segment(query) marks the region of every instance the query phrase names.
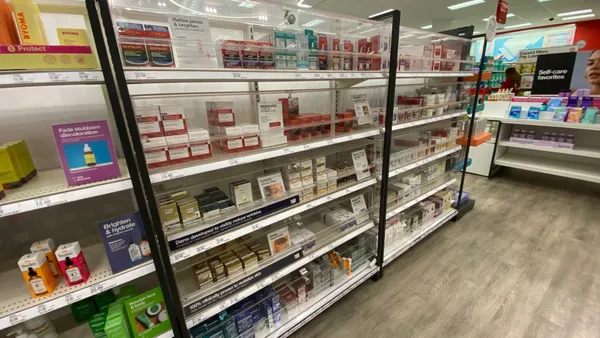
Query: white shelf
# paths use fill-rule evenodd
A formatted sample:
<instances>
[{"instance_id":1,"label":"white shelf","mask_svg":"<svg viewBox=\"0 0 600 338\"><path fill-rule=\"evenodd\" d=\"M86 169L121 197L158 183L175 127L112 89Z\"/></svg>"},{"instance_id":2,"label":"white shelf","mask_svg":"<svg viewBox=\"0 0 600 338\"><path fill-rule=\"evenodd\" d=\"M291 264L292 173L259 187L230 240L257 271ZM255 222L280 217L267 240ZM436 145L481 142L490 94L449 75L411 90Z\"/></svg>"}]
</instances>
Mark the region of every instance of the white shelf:
<instances>
[{"instance_id":1,"label":"white shelf","mask_svg":"<svg viewBox=\"0 0 600 338\"><path fill-rule=\"evenodd\" d=\"M151 174L150 177L152 183L157 183L188 176L235 166L287 155L319 148L369 137L379 135L379 130L370 130L362 132L358 132L347 135L329 138L314 142L290 146L280 147L273 149L260 150L252 152L241 153L235 157L212 161L210 159L197 162L183 164L177 167L177 169L172 169Z\"/></svg>"},{"instance_id":2,"label":"white shelf","mask_svg":"<svg viewBox=\"0 0 600 338\"><path fill-rule=\"evenodd\" d=\"M497 165L532 171L553 175L577 179L596 183L600 183L600 166L589 165L576 162L564 161L520 154L508 153L495 160L495 164Z\"/></svg>"},{"instance_id":3,"label":"white shelf","mask_svg":"<svg viewBox=\"0 0 600 338\"><path fill-rule=\"evenodd\" d=\"M289 320L276 330L271 332L267 332L264 334L257 334L256 336L261 338L266 337L270 338L283 337L288 337L293 333L332 305L372 276L379 271L379 267L366 265L353 272L352 276L344 275L343 279L336 279L336 285L323 291L316 297L312 299L288 313Z\"/></svg>"},{"instance_id":4,"label":"white shelf","mask_svg":"<svg viewBox=\"0 0 600 338\"><path fill-rule=\"evenodd\" d=\"M331 243L318 249L292 264L267 277L245 289L211 306L199 314L192 317L186 320L187 327L190 328L213 316L243 299L286 276L294 271L299 269L315 259L323 255L346 242L374 227L374 223L371 221L360 226L352 228L352 230L347 230L345 235L337 239Z\"/></svg>"},{"instance_id":5,"label":"white shelf","mask_svg":"<svg viewBox=\"0 0 600 338\"><path fill-rule=\"evenodd\" d=\"M132 186L125 163L120 161L120 168L122 175L120 178L73 187L68 187L63 169L55 169L39 171L37 176L30 181L19 188L9 190L5 190L6 196L0 200L0 218L3 217L58 205L130 189Z\"/></svg>"},{"instance_id":6,"label":"white shelf","mask_svg":"<svg viewBox=\"0 0 600 338\"><path fill-rule=\"evenodd\" d=\"M47 71L33 71L29 72L25 71L7 72L0 72L0 87L24 86L39 85L60 85L83 84L101 84L105 82L101 71L79 71L75 70L71 71L66 71L58 70L53 72Z\"/></svg>"},{"instance_id":7,"label":"white shelf","mask_svg":"<svg viewBox=\"0 0 600 338\"><path fill-rule=\"evenodd\" d=\"M455 209L451 209L451 210L435 218L427 224L423 225L422 228L409 239L402 241L393 247L386 247L386 251L384 255L384 259L383 266L385 266L422 240L424 238L450 220L459 212Z\"/></svg>"},{"instance_id":8,"label":"white shelf","mask_svg":"<svg viewBox=\"0 0 600 338\"><path fill-rule=\"evenodd\" d=\"M176 251L170 255L171 265L199 254L224 243L231 241L285 219L314 208L334 200L348 195L369 186L376 184L376 179L373 178L366 181L358 183L322 197L310 201L293 208L288 209L274 215L246 225L207 240L197 243L186 248ZM176 238L182 237L182 234L188 234L188 232L184 232L169 237L168 239L172 240ZM189 233L192 233L197 230L193 229Z\"/></svg>"},{"instance_id":9,"label":"white shelf","mask_svg":"<svg viewBox=\"0 0 600 338\"><path fill-rule=\"evenodd\" d=\"M588 124L576 123L558 122L550 120L539 120L519 119L509 118L503 117L501 118L493 118L494 121L500 121L505 124L527 125L534 126L539 126L561 128L570 129L587 130L596 131L600 131L600 124Z\"/></svg>"},{"instance_id":10,"label":"white shelf","mask_svg":"<svg viewBox=\"0 0 600 338\"><path fill-rule=\"evenodd\" d=\"M515 142L505 141L500 141L498 146L504 146L514 148L524 149L547 152L578 156L591 158L595 158L600 159L600 149L591 147L577 146L573 149L561 148L550 147L544 146L540 146Z\"/></svg>"},{"instance_id":11,"label":"white shelf","mask_svg":"<svg viewBox=\"0 0 600 338\"><path fill-rule=\"evenodd\" d=\"M125 71L125 76L129 84L139 83L182 82L220 82L243 81L317 81L340 80L358 80L381 79L387 78L387 71L326 71L282 70L273 69L269 70L231 69L216 68L214 69L175 69L163 70L131 69ZM455 72L439 72L429 71L427 72L397 72L397 78L452 77L464 77L473 75L471 71Z\"/></svg>"},{"instance_id":12,"label":"white shelf","mask_svg":"<svg viewBox=\"0 0 600 338\"><path fill-rule=\"evenodd\" d=\"M387 212L386 216L386 220L394 216L420 202L440 191L451 185L456 183L458 179L454 178L449 181L445 182L433 189L422 195L392 210Z\"/></svg>"},{"instance_id":13,"label":"white shelf","mask_svg":"<svg viewBox=\"0 0 600 338\"><path fill-rule=\"evenodd\" d=\"M32 298L19 269L10 270L0 274L2 285L0 289L0 330L69 305L80 300L87 298L156 271L153 262L148 262L115 275L111 270L103 245L99 244L83 249L86 260L91 271L91 275L86 283L69 287L63 276L58 282L57 287L52 294L41 298Z\"/></svg>"},{"instance_id":14,"label":"white shelf","mask_svg":"<svg viewBox=\"0 0 600 338\"><path fill-rule=\"evenodd\" d=\"M392 128L393 131L396 131L411 128L417 126L424 125L435 122L451 119L453 118L467 115L467 110L453 113L420 120L412 122L394 125ZM425 108L427 107L422 107Z\"/></svg>"},{"instance_id":15,"label":"white shelf","mask_svg":"<svg viewBox=\"0 0 600 338\"><path fill-rule=\"evenodd\" d=\"M419 167L437 160L461 150L463 148L460 146L456 146L452 148L426 157L420 160L411 163L407 165L390 171L388 177L390 178ZM377 177L381 180L381 176Z\"/></svg>"}]
</instances>

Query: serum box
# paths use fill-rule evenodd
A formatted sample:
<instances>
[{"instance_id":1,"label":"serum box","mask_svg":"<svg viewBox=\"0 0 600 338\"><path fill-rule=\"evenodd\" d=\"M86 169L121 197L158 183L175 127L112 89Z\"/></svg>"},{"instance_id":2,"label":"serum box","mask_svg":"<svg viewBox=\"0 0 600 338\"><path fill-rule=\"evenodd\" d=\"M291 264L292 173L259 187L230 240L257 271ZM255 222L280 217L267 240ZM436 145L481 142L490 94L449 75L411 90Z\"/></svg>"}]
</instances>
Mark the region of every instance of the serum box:
<instances>
[{"instance_id":1,"label":"serum box","mask_svg":"<svg viewBox=\"0 0 600 338\"><path fill-rule=\"evenodd\" d=\"M51 294L56 287L56 280L53 275L45 255L41 252L37 252L24 255L19 259L18 264L24 278L32 296L35 298L45 296Z\"/></svg>"},{"instance_id":2,"label":"serum box","mask_svg":"<svg viewBox=\"0 0 600 338\"><path fill-rule=\"evenodd\" d=\"M30 249L32 253L42 252L46 257L53 275L60 278L61 274L60 268L55 254L55 245L52 239L51 238L39 241L33 243Z\"/></svg>"},{"instance_id":3,"label":"serum box","mask_svg":"<svg viewBox=\"0 0 600 338\"><path fill-rule=\"evenodd\" d=\"M81 284L86 282L90 275L90 271L78 241L61 245L56 249L56 254L62 274L65 276L66 281L69 286Z\"/></svg>"}]
</instances>

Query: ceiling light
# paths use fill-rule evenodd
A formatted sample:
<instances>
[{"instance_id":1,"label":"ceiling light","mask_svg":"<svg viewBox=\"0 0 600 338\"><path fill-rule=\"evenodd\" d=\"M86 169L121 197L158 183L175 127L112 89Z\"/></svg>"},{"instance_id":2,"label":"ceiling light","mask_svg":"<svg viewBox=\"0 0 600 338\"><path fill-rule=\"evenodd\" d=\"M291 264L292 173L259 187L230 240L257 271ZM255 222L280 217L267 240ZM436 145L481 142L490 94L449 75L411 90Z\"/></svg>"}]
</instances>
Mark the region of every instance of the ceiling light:
<instances>
[{"instance_id":1,"label":"ceiling light","mask_svg":"<svg viewBox=\"0 0 600 338\"><path fill-rule=\"evenodd\" d=\"M425 25L427 26L422 26L421 29L431 29L432 27L432 25Z\"/></svg>"},{"instance_id":2,"label":"ceiling light","mask_svg":"<svg viewBox=\"0 0 600 338\"><path fill-rule=\"evenodd\" d=\"M304 27L311 27L322 23L326 21L325 20L319 19L315 19L313 20L308 22L302 25Z\"/></svg>"},{"instance_id":3,"label":"ceiling light","mask_svg":"<svg viewBox=\"0 0 600 338\"><path fill-rule=\"evenodd\" d=\"M553 0L539 0L537 1L542 3L545 2L549 2Z\"/></svg>"},{"instance_id":4,"label":"ceiling light","mask_svg":"<svg viewBox=\"0 0 600 338\"><path fill-rule=\"evenodd\" d=\"M207 7L209 6L205 7L205 9L206 13L210 13L215 14L217 13L217 9L213 7Z\"/></svg>"},{"instance_id":5,"label":"ceiling light","mask_svg":"<svg viewBox=\"0 0 600 338\"><path fill-rule=\"evenodd\" d=\"M475 31L474 30L473 35L483 34L479 31Z\"/></svg>"},{"instance_id":6,"label":"ceiling light","mask_svg":"<svg viewBox=\"0 0 600 338\"><path fill-rule=\"evenodd\" d=\"M571 12L559 13L556 15L560 17L566 16L569 16L582 14L591 13L592 11L592 9L588 9L584 10L575 11Z\"/></svg>"},{"instance_id":7,"label":"ceiling light","mask_svg":"<svg viewBox=\"0 0 600 338\"><path fill-rule=\"evenodd\" d=\"M573 20L587 18L595 17L595 14L591 13L591 14L580 15L576 16L562 18L563 21L568 20Z\"/></svg>"},{"instance_id":8,"label":"ceiling light","mask_svg":"<svg viewBox=\"0 0 600 338\"><path fill-rule=\"evenodd\" d=\"M256 6L256 4L251 2L245 1L243 2L242 2L238 5L239 7L252 8Z\"/></svg>"},{"instance_id":9,"label":"ceiling light","mask_svg":"<svg viewBox=\"0 0 600 338\"><path fill-rule=\"evenodd\" d=\"M485 3L485 1L483 0L473 0L469 1L461 3L454 5L446 7L451 10L455 10L464 8L472 6L483 3Z\"/></svg>"},{"instance_id":10,"label":"ceiling light","mask_svg":"<svg viewBox=\"0 0 600 338\"><path fill-rule=\"evenodd\" d=\"M436 36L436 34L430 34L428 35L417 37L419 39L423 39Z\"/></svg>"},{"instance_id":11,"label":"ceiling light","mask_svg":"<svg viewBox=\"0 0 600 338\"><path fill-rule=\"evenodd\" d=\"M312 8L312 5L304 4L304 0L299 0L297 4L298 7L305 8Z\"/></svg>"},{"instance_id":12,"label":"ceiling light","mask_svg":"<svg viewBox=\"0 0 600 338\"><path fill-rule=\"evenodd\" d=\"M413 35L415 34L404 34L406 35L402 35L397 38L401 39L411 37L415 36Z\"/></svg>"},{"instance_id":13,"label":"ceiling light","mask_svg":"<svg viewBox=\"0 0 600 338\"><path fill-rule=\"evenodd\" d=\"M508 13L506 17L508 18L515 17L515 14L511 13ZM488 18L481 19L485 22L487 22L489 20L489 16Z\"/></svg>"},{"instance_id":14,"label":"ceiling light","mask_svg":"<svg viewBox=\"0 0 600 338\"><path fill-rule=\"evenodd\" d=\"M258 20L263 21L268 21L268 17L266 16L258 16Z\"/></svg>"},{"instance_id":15,"label":"ceiling light","mask_svg":"<svg viewBox=\"0 0 600 338\"><path fill-rule=\"evenodd\" d=\"M376 16L382 15L388 13L392 11L394 11L394 9L390 9L377 13L373 14L367 17L369 18L378 17Z\"/></svg>"},{"instance_id":16,"label":"ceiling light","mask_svg":"<svg viewBox=\"0 0 600 338\"><path fill-rule=\"evenodd\" d=\"M508 26L502 27L505 29L510 29L524 27L530 26L533 24L529 23L523 23L525 24L520 24Z\"/></svg>"}]
</instances>

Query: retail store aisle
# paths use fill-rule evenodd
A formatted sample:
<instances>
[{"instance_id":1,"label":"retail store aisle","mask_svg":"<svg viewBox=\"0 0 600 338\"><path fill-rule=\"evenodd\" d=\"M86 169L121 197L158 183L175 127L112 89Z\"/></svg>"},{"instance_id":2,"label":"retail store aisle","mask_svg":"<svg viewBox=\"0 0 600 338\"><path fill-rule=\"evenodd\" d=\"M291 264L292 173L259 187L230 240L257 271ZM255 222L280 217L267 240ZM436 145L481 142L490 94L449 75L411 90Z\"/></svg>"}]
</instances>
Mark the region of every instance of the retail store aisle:
<instances>
[{"instance_id":1,"label":"retail store aisle","mask_svg":"<svg viewBox=\"0 0 600 338\"><path fill-rule=\"evenodd\" d=\"M293 337L515 337L600 337L600 193L591 187L563 188L578 183L573 181L549 183L505 175L491 179L468 175L466 187L477 200L476 208L457 223L448 223L388 266L385 276L380 282L366 282L296 333Z\"/></svg>"}]
</instances>

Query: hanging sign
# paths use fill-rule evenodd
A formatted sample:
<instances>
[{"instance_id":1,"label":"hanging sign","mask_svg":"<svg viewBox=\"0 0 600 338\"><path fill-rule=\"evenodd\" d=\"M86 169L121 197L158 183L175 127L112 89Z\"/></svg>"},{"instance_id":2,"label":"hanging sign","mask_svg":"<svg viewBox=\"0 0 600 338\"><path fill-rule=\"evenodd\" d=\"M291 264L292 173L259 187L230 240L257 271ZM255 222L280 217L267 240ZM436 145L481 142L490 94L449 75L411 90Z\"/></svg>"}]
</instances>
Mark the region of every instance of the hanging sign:
<instances>
[{"instance_id":1,"label":"hanging sign","mask_svg":"<svg viewBox=\"0 0 600 338\"><path fill-rule=\"evenodd\" d=\"M533 82L532 90L532 94L557 94L563 91L569 91L572 75L577 53L559 53L561 54L541 55L537 58L536 69Z\"/></svg>"},{"instance_id":2,"label":"hanging sign","mask_svg":"<svg viewBox=\"0 0 600 338\"><path fill-rule=\"evenodd\" d=\"M496 20L495 16L490 16L487 21L486 26L486 30L485 34L486 36L486 40L491 43L494 39L496 34L497 26Z\"/></svg>"},{"instance_id":3,"label":"hanging sign","mask_svg":"<svg viewBox=\"0 0 600 338\"><path fill-rule=\"evenodd\" d=\"M505 0L498 0L497 8L496 13L496 22L501 24L505 24L506 22L508 12L508 8L509 6L507 1Z\"/></svg>"}]
</instances>

